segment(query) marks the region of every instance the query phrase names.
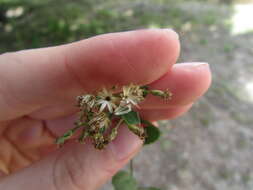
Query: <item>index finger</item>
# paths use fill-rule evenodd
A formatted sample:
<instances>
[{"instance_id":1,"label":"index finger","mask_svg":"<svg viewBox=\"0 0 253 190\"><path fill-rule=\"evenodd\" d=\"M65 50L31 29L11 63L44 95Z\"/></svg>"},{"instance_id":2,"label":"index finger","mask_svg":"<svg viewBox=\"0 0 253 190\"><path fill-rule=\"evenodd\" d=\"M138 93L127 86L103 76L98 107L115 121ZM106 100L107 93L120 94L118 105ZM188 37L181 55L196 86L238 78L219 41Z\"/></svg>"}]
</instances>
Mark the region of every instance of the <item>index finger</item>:
<instances>
[{"instance_id":1,"label":"index finger","mask_svg":"<svg viewBox=\"0 0 253 190\"><path fill-rule=\"evenodd\" d=\"M177 34L174 31L166 29L151 29L144 30L107 34L98 36L92 38L69 44L60 46L33 50L28 50L12 53L4 54L0 56L0 120L5 120L24 115L57 102L70 101L76 96L86 91L90 91L104 86L119 85L127 84L131 82L139 84L147 84L157 79L167 72L176 61L179 53L179 43Z\"/></svg>"}]
</instances>

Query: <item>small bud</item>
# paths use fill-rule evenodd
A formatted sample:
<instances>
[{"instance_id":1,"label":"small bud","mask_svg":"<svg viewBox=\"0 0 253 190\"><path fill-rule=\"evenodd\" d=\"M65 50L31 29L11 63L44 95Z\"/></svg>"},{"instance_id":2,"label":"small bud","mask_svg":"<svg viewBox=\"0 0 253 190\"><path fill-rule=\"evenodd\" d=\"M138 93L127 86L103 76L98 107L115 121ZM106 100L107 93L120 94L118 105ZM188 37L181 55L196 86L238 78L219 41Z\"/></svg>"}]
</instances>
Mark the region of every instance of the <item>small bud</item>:
<instances>
[{"instance_id":1,"label":"small bud","mask_svg":"<svg viewBox=\"0 0 253 190\"><path fill-rule=\"evenodd\" d=\"M73 134L73 132L74 131L71 130L67 131L67 132L63 134L64 135L56 139L56 144L60 145L64 144L66 140L70 138Z\"/></svg>"},{"instance_id":2,"label":"small bud","mask_svg":"<svg viewBox=\"0 0 253 190\"><path fill-rule=\"evenodd\" d=\"M170 99L172 95L172 93L168 90L163 91L161 90L151 90L149 91L152 95L161 97L165 99L166 100Z\"/></svg>"},{"instance_id":3,"label":"small bud","mask_svg":"<svg viewBox=\"0 0 253 190\"><path fill-rule=\"evenodd\" d=\"M65 142L65 138L61 137L59 138L57 138L55 142L58 146L59 145L60 148Z\"/></svg>"},{"instance_id":4,"label":"small bud","mask_svg":"<svg viewBox=\"0 0 253 190\"><path fill-rule=\"evenodd\" d=\"M118 133L117 130L117 128L113 128L109 137L109 141L113 141L116 137Z\"/></svg>"}]
</instances>

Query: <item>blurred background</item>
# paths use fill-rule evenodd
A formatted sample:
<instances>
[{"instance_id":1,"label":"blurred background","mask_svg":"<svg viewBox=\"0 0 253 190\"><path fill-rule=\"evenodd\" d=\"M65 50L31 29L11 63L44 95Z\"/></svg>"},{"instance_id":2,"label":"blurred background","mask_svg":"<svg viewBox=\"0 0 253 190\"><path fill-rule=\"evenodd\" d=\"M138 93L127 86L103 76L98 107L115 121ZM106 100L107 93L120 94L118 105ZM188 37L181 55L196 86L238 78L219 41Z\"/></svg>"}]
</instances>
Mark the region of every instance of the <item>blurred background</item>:
<instances>
[{"instance_id":1,"label":"blurred background","mask_svg":"<svg viewBox=\"0 0 253 190\"><path fill-rule=\"evenodd\" d=\"M143 186L156 186L166 190L253 190L253 184L253 62L253 0L236 1L228 0L123 0L7 0L0 0L0 53L24 49L51 46L74 41L99 34L143 28L173 28L180 34L182 50L179 62L188 61L204 61L209 62L213 73L213 83L211 88L205 96L195 104L189 113L176 120L161 122L163 134L159 142L144 148L134 161L135 169L135 175ZM109 182L102 190L112 189Z\"/></svg>"}]
</instances>

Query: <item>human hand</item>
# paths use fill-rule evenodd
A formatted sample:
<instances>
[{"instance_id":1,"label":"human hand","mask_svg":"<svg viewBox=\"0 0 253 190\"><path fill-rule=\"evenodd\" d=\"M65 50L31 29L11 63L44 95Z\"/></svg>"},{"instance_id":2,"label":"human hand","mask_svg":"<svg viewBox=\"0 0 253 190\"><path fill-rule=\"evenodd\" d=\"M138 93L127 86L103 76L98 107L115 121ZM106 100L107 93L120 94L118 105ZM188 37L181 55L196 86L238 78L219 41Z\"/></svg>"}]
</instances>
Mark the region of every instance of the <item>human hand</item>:
<instances>
[{"instance_id":1,"label":"human hand","mask_svg":"<svg viewBox=\"0 0 253 190\"><path fill-rule=\"evenodd\" d=\"M200 63L189 63L172 65L176 62L179 52L179 43L177 34L171 30L165 29L150 29L101 35L96 37L65 45L54 47L22 51L0 55L0 189L9 190L74 190L83 189L92 190L97 189L129 161L140 149L143 142L125 128L120 128L119 136L103 150L99 151L90 146L72 142L67 143L63 148L57 150L54 144L54 139L73 126L77 109L73 106L76 96L99 88L103 86L122 85L131 83L146 84L155 89L169 89L173 94L173 98L167 103L156 97L148 97L146 101L141 104L141 114L145 119L153 121L174 118L186 112L197 98L204 94L211 82L211 76L208 64Z\"/></svg>"}]
</instances>

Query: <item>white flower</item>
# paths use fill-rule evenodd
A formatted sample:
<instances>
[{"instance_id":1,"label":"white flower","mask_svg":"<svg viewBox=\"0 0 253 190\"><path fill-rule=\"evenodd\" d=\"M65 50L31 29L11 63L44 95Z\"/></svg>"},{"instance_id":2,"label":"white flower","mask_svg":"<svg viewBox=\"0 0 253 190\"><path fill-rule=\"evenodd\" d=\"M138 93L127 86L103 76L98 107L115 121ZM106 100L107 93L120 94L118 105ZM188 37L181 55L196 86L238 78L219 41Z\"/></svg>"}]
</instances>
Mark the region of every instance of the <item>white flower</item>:
<instances>
[{"instance_id":1,"label":"white flower","mask_svg":"<svg viewBox=\"0 0 253 190\"><path fill-rule=\"evenodd\" d=\"M123 86L123 92L122 99L128 104L130 103L138 107L138 103L139 103L144 100L143 93L143 89L139 88L141 87L136 85L131 84L128 86Z\"/></svg>"},{"instance_id":2,"label":"white flower","mask_svg":"<svg viewBox=\"0 0 253 190\"><path fill-rule=\"evenodd\" d=\"M123 100L119 103L121 104L114 110L114 114L117 115L122 115L127 113L131 111L132 109L132 108L131 104L127 103L125 103L127 102Z\"/></svg>"},{"instance_id":3,"label":"white flower","mask_svg":"<svg viewBox=\"0 0 253 190\"><path fill-rule=\"evenodd\" d=\"M99 112L101 112L106 108L108 108L109 112L112 113L113 113L113 109L115 109L117 107L116 104L115 104L118 98L113 96L112 92L107 90L108 89L103 88L101 92L98 93L98 101L97 99L96 104L100 106Z\"/></svg>"}]
</instances>

